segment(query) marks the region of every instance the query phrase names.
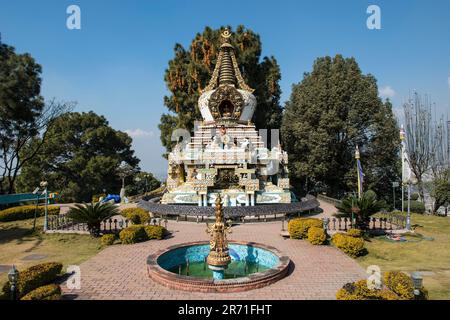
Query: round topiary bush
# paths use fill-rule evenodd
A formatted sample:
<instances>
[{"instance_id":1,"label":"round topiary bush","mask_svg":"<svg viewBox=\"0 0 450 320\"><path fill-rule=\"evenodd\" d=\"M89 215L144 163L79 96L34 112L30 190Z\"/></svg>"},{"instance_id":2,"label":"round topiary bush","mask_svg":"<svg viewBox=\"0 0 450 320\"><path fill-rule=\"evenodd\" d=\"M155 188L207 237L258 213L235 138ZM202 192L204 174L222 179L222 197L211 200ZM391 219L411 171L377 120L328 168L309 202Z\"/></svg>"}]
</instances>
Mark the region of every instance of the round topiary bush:
<instances>
[{"instance_id":1,"label":"round topiary bush","mask_svg":"<svg viewBox=\"0 0 450 320\"><path fill-rule=\"evenodd\" d=\"M148 238L143 225L134 225L124 229L119 233L119 237L123 245L124 244L132 244L144 241L146 241Z\"/></svg>"},{"instance_id":2,"label":"round topiary bush","mask_svg":"<svg viewBox=\"0 0 450 320\"><path fill-rule=\"evenodd\" d=\"M311 244L316 245L321 245L325 243L327 238L325 231L324 232L323 228L314 227L310 227L308 230L308 240Z\"/></svg>"},{"instance_id":3,"label":"round topiary bush","mask_svg":"<svg viewBox=\"0 0 450 320\"><path fill-rule=\"evenodd\" d=\"M123 210L122 209L121 213L124 217L128 219L134 224L147 224L150 220L150 216L149 212L141 208L128 208Z\"/></svg>"},{"instance_id":4,"label":"round topiary bush","mask_svg":"<svg viewBox=\"0 0 450 320\"><path fill-rule=\"evenodd\" d=\"M306 239L308 236L308 230L312 227L323 228L323 224L322 220L314 218L297 218L289 221L288 226L288 231L291 239Z\"/></svg>"},{"instance_id":5,"label":"round topiary bush","mask_svg":"<svg viewBox=\"0 0 450 320\"><path fill-rule=\"evenodd\" d=\"M365 250L364 247L364 239L361 237L355 237L340 233L335 233L332 238L332 243L338 248L350 256L355 258L363 254Z\"/></svg>"},{"instance_id":6,"label":"round topiary bush","mask_svg":"<svg viewBox=\"0 0 450 320\"><path fill-rule=\"evenodd\" d=\"M362 230L358 229L352 229L354 228L347 230L347 235L354 237L362 237L363 233Z\"/></svg>"},{"instance_id":7,"label":"round topiary bush","mask_svg":"<svg viewBox=\"0 0 450 320\"><path fill-rule=\"evenodd\" d=\"M383 281L386 286L395 293L403 300L410 300L414 298L414 285L412 279L406 274L402 272L394 271L392 272L385 272L383 275Z\"/></svg>"},{"instance_id":8,"label":"round topiary bush","mask_svg":"<svg viewBox=\"0 0 450 320\"><path fill-rule=\"evenodd\" d=\"M102 246L108 246L113 245L116 238L117 237L113 234L105 234L101 237L100 241Z\"/></svg>"},{"instance_id":9,"label":"round topiary bush","mask_svg":"<svg viewBox=\"0 0 450 320\"><path fill-rule=\"evenodd\" d=\"M50 284L48 285L42 286L38 288L33 290L21 298L20 300L59 300L61 297L61 289L59 285L55 284Z\"/></svg>"},{"instance_id":10,"label":"round topiary bush","mask_svg":"<svg viewBox=\"0 0 450 320\"><path fill-rule=\"evenodd\" d=\"M144 229L148 239L155 239L162 240L166 232L166 229L161 226L157 226L149 225L150 226L145 226Z\"/></svg>"}]
</instances>

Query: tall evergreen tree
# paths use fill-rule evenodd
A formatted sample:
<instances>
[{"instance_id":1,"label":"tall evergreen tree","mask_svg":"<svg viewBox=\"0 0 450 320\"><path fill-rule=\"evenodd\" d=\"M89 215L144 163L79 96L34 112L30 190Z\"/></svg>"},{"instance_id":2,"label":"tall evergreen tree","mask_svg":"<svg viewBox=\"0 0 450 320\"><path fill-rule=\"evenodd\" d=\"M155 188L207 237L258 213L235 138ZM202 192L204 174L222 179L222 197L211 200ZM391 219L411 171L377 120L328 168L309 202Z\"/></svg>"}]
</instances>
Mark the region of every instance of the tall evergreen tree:
<instances>
[{"instance_id":1,"label":"tall evergreen tree","mask_svg":"<svg viewBox=\"0 0 450 320\"><path fill-rule=\"evenodd\" d=\"M206 26L202 34L198 32L187 51L181 44L176 44L174 50L175 56L170 62L165 74L165 81L171 94L164 97L164 103L170 112L162 115L159 127L163 146L169 151L173 146L171 139L171 133L176 128L184 128L192 131L195 120L202 120L197 104L201 91L208 83L214 68L221 43L220 36L225 27L214 30ZM232 33L230 40L235 49L236 57L246 83L255 90L254 94L257 99L257 109L253 120L257 128L279 128L281 124L282 110L279 101L281 92L279 82L281 78L280 69L274 57L265 57L261 59L261 43L259 35L243 26L238 26L236 31Z\"/></svg>"},{"instance_id":2,"label":"tall evergreen tree","mask_svg":"<svg viewBox=\"0 0 450 320\"><path fill-rule=\"evenodd\" d=\"M294 85L290 99L286 104L281 131L281 136L290 158L290 177L295 187L301 192L325 191L334 196L341 197L345 191L355 191L357 182L354 154L356 146L360 147L361 161L365 175L365 187L374 190L382 196L389 197L391 193L387 191L393 181L397 181L397 159L399 141L397 124L389 101L383 102L378 96L376 80L371 74L363 75L354 58L344 58L339 54L333 58L328 56L317 59L314 63L312 72L304 74L304 79L299 83Z\"/></svg>"}]
</instances>

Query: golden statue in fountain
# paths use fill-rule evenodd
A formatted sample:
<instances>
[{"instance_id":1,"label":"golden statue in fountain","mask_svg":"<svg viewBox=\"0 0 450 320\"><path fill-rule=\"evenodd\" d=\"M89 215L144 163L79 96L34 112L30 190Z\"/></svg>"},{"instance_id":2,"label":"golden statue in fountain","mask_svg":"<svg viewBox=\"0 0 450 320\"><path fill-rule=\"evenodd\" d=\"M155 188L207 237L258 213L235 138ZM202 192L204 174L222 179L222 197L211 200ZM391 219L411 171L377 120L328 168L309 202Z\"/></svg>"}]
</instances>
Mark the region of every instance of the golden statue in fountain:
<instances>
[{"instance_id":1,"label":"golden statue in fountain","mask_svg":"<svg viewBox=\"0 0 450 320\"><path fill-rule=\"evenodd\" d=\"M213 272L213 279L224 279L224 270L229 266L227 265L231 262L231 258L229 254L228 243L227 239L226 234L231 232L231 226L225 222L224 217L222 204L222 200L220 195L218 195L215 202L215 215L216 219L214 224L210 226L207 223L207 228L206 232L211 235L210 246L210 252L207 258L207 263L209 267Z\"/></svg>"}]
</instances>

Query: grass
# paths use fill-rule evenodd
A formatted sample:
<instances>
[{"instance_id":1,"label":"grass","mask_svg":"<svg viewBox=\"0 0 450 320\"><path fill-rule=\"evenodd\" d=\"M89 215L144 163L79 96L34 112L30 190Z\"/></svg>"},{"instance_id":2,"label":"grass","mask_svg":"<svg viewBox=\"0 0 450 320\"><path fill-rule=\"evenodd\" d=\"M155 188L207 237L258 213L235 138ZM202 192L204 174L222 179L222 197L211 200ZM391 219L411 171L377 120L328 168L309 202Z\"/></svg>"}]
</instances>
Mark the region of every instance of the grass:
<instances>
[{"instance_id":1,"label":"grass","mask_svg":"<svg viewBox=\"0 0 450 320\"><path fill-rule=\"evenodd\" d=\"M44 218L40 217L37 221L36 231L32 232L33 219L0 223L0 265L16 265L19 271L27 267L40 263L53 261L63 263L63 271L69 265L77 265L99 252L102 248L98 239L93 238L89 235L69 234L44 234L42 231ZM41 260L27 261L22 258L32 254L46 255L47 257ZM7 271L0 274L0 288L7 280Z\"/></svg>"},{"instance_id":2,"label":"grass","mask_svg":"<svg viewBox=\"0 0 450 320\"><path fill-rule=\"evenodd\" d=\"M435 240L422 240L418 242L387 242L384 237L379 237L371 238L366 244L369 253L365 256L361 257L357 259L360 264L365 267L372 265L378 265L382 272L387 271L404 271L408 272L419 271L429 271L433 273L429 275L423 275L424 285L429 291L430 299L450 299L450 219L445 217L441 217L417 214L413 214L411 222L415 232L427 237L431 237Z\"/></svg>"}]
</instances>

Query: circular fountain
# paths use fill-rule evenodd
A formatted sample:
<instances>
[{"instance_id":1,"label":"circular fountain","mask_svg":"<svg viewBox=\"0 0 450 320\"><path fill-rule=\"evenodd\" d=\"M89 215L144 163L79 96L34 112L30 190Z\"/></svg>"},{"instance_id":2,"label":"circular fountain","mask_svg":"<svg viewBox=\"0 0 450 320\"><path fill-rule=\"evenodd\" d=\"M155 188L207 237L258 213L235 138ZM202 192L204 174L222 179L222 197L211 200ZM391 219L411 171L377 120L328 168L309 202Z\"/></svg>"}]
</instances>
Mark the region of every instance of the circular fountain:
<instances>
[{"instance_id":1,"label":"circular fountain","mask_svg":"<svg viewBox=\"0 0 450 320\"><path fill-rule=\"evenodd\" d=\"M230 226L224 222L220 195L216 201L216 222L207 228L206 232L210 234L210 241L187 243L166 248L149 256L147 260L147 267L150 278L166 286L176 289L191 291L214 292L231 292L250 290L268 285L284 277L288 271L290 260L287 256L283 256L277 249L253 242L242 242L234 241L229 243L225 234L230 232Z\"/></svg>"}]
</instances>

